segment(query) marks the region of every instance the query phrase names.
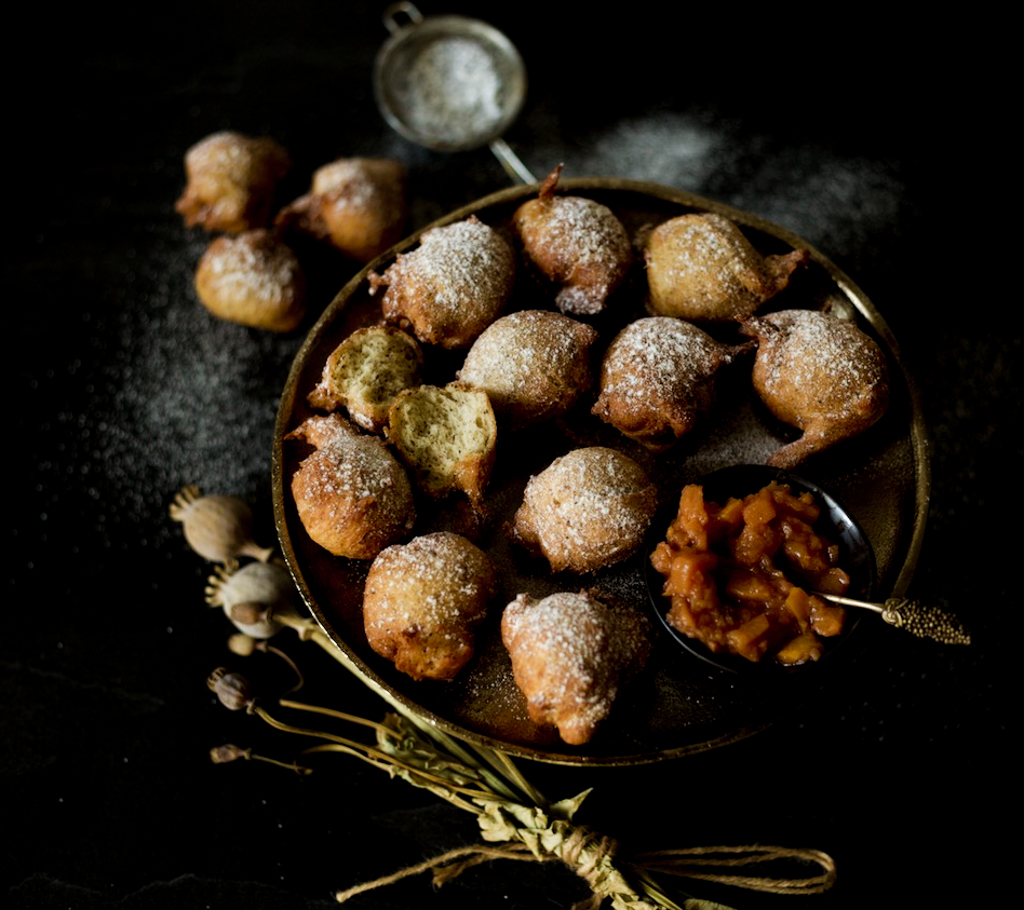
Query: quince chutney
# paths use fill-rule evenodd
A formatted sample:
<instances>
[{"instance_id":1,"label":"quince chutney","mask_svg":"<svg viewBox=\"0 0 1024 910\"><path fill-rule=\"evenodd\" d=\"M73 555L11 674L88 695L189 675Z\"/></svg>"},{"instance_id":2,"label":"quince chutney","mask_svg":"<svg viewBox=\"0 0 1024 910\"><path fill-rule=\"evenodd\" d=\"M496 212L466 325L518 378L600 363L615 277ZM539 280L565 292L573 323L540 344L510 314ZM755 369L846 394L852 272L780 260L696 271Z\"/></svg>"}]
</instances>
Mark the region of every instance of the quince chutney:
<instances>
[{"instance_id":1,"label":"quince chutney","mask_svg":"<svg viewBox=\"0 0 1024 910\"><path fill-rule=\"evenodd\" d=\"M795 665L819 659L824 648L820 639L841 633L846 611L809 591L842 595L850 585L850 576L837 565L840 549L812 529L821 511L810 493L794 495L788 486L774 482L743 499L731 498L723 506L705 501L701 485L688 485L682 492L678 514L651 557L653 567L666 578L662 593L672 601L666 619L678 632L702 642L713 653L731 653L755 662L770 654L781 664Z\"/></svg>"}]
</instances>

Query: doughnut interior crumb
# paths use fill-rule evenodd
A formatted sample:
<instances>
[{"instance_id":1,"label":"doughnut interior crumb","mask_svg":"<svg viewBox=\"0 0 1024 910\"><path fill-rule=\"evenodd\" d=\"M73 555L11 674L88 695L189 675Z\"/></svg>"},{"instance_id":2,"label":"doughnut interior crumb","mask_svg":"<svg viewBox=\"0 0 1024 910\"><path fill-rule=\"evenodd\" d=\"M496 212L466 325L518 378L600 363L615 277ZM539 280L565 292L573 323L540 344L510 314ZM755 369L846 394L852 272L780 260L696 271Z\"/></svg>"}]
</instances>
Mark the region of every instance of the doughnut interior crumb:
<instances>
[{"instance_id":1,"label":"doughnut interior crumb","mask_svg":"<svg viewBox=\"0 0 1024 910\"><path fill-rule=\"evenodd\" d=\"M453 491L463 491L475 507L479 508L494 459L497 431L494 413L486 394L454 383L444 387L423 385L400 392L390 407L386 436L415 475L422 491L439 498Z\"/></svg>"},{"instance_id":2,"label":"doughnut interior crumb","mask_svg":"<svg viewBox=\"0 0 1024 910\"><path fill-rule=\"evenodd\" d=\"M415 339L399 329L385 326L373 326L355 331L334 350L327 360L321 380L307 398L313 407L329 410L345 407L353 421L364 429L377 433L382 431L387 421L389 408L396 395L402 390L419 384L423 358L421 349Z\"/></svg>"}]
</instances>

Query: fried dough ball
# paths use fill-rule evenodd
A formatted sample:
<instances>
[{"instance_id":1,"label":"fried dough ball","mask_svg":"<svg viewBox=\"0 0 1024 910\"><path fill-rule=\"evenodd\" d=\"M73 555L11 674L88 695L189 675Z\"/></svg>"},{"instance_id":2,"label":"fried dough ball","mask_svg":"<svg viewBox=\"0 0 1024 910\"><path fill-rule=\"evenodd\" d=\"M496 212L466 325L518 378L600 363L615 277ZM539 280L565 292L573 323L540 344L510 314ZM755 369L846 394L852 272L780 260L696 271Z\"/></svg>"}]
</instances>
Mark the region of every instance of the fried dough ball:
<instances>
[{"instance_id":1,"label":"fried dough ball","mask_svg":"<svg viewBox=\"0 0 1024 910\"><path fill-rule=\"evenodd\" d=\"M441 497L455 491L463 491L477 510L481 510L484 491L494 462L497 433L496 420L487 395L483 392L454 383L442 388L425 385L403 390L395 397L390 408L386 433L388 439L397 449L401 458L413 472L421 489L430 496Z\"/></svg>"},{"instance_id":2,"label":"fried dough ball","mask_svg":"<svg viewBox=\"0 0 1024 910\"><path fill-rule=\"evenodd\" d=\"M550 466L529 480L525 489L523 503L515 514L513 525L514 538L533 553L547 558L553 572L565 570L582 573L596 570L627 558L639 548L655 511L657 500L656 488L636 462L613 449L598 446L578 449L554 460Z\"/></svg>"},{"instance_id":3,"label":"fried dough ball","mask_svg":"<svg viewBox=\"0 0 1024 910\"><path fill-rule=\"evenodd\" d=\"M338 414L310 417L285 438L307 441L315 450L301 462L291 481L291 490L299 517L311 539L334 555L358 559L373 559L383 548L407 538L415 522L415 510L412 489L405 471L380 439L362 434Z\"/></svg>"},{"instance_id":4,"label":"fried dough ball","mask_svg":"<svg viewBox=\"0 0 1024 910\"><path fill-rule=\"evenodd\" d=\"M653 314L707 322L738 321L754 313L762 304L785 288L793 272L810 258L807 250L797 250L785 255L761 256L733 222L717 213L683 215L663 223L653 230L647 240L645 255L649 288L649 311Z\"/></svg>"},{"instance_id":5,"label":"fried dough ball","mask_svg":"<svg viewBox=\"0 0 1024 910\"><path fill-rule=\"evenodd\" d=\"M300 264L292 249L264 228L233 235L223 236L213 241L200 259L195 278L197 296L204 306L217 317L252 327L282 332L292 331L301 323L306 311L306 279Z\"/></svg>"},{"instance_id":6,"label":"fried dough ball","mask_svg":"<svg viewBox=\"0 0 1024 910\"><path fill-rule=\"evenodd\" d=\"M370 274L370 292L375 293L382 285L387 288L382 300L382 310L386 321L410 329L420 341L449 349L467 349L482 331L501 314L512 292L515 272L514 253L497 231L471 216L466 220L426 231L421 237L419 247L407 254L400 254L383 275Z\"/></svg>"},{"instance_id":7,"label":"fried dough ball","mask_svg":"<svg viewBox=\"0 0 1024 910\"><path fill-rule=\"evenodd\" d=\"M368 641L374 651L394 663L398 670L416 679L450 680L467 664L474 652L474 628L484 619L488 600L494 592L496 575L489 556L465 538L449 531L418 536L407 543L389 547L381 552L370 567L364 591L363 606L364 625Z\"/></svg>"},{"instance_id":8,"label":"fried dough ball","mask_svg":"<svg viewBox=\"0 0 1024 910\"><path fill-rule=\"evenodd\" d=\"M287 151L272 139L264 137L253 138L234 132L225 131L212 134L190 148L185 155L187 186L175 207L190 228L198 225L208 230L236 233L268 225L276 184L290 169L291 163Z\"/></svg>"},{"instance_id":9,"label":"fried dough ball","mask_svg":"<svg viewBox=\"0 0 1024 910\"><path fill-rule=\"evenodd\" d=\"M809 456L866 430L884 414L890 398L885 356L877 344L853 323L822 312L799 310L789 310L747 320L742 327L743 332L757 339L758 347L753 370L753 383L756 391L771 412L782 421L803 431L799 438L775 452L768 460L769 465L785 469L793 468Z\"/></svg>"},{"instance_id":10,"label":"fried dough ball","mask_svg":"<svg viewBox=\"0 0 1024 910\"><path fill-rule=\"evenodd\" d=\"M500 421L513 428L564 415L591 386L593 379L590 361L590 349L599 336L595 329L566 316L547 311L528 310L510 314L495 320L474 342L458 375L460 380L486 393Z\"/></svg>"},{"instance_id":11,"label":"fried dough ball","mask_svg":"<svg viewBox=\"0 0 1024 910\"><path fill-rule=\"evenodd\" d=\"M542 184L537 198L523 203L514 214L513 222L529 259L543 275L560 287L554 301L561 312L577 315L593 315L603 311L609 297L624 281L632 260L632 250L626 230L610 209L590 199L573 196L555 196L555 189L563 166L559 165Z\"/></svg>"},{"instance_id":12,"label":"fried dough ball","mask_svg":"<svg viewBox=\"0 0 1024 910\"><path fill-rule=\"evenodd\" d=\"M395 396L402 390L419 384L423 358L421 348L414 338L399 329L389 326L373 326L356 330L331 353L325 364L322 378L307 399L311 406L329 411L345 407L352 421L366 430L380 434L387 421L388 411Z\"/></svg>"},{"instance_id":13,"label":"fried dough ball","mask_svg":"<svg viewBox=\"0 0 1024 910\"><path fill-rule=\"evenodd\" d=\"M408 216L405 188L406 174L404 165L393 159L343 158L319 168L314 174L310 193L299 198L283 209L275 222L285 230L295 229L327 241L343 253L362 262L368 262L402 238Z\"/></svg>"},{"instance_id":14,"label":"fried dough ball","mask_svg":"<svg viewBox=\"0 0 1024 910\"><path fill-rule=\"evenodd\" d=\"M535 723L556 725L562 740L572 746L590 742L599 724L608 716L621 687L642 669L650 652L650 629L645 617L629 604L604 602L591 592L553 594L539 601L523 593L504 609L501 625L502 640L510 656L515 682L526 698L529 715Z\"/></svg>"},{"instance_id":15,"label":"fried dough ball","mask_svg":"<svg viewBox=\"0 0 1024 910\"><path fill-rule=\"evenodd\" d=\"M720 344L696 326L674 317L647 317L629 324L614 339L605 354L601 369L600 394L591 412L652 451L666 450L694 428L713 406L716 380L719 370L730 363L743 348Z\"/></svg>"}]
</instances>

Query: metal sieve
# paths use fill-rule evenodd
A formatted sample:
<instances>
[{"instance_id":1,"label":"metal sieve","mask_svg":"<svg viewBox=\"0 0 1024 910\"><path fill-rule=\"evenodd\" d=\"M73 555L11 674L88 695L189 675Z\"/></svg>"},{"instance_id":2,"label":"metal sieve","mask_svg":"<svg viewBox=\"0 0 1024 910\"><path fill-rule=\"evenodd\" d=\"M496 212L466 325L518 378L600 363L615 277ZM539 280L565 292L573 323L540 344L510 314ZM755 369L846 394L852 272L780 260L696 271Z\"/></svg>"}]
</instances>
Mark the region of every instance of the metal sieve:
<instances>
[{"instance_id":1,"label":"metal sieve","mask_svg":"<svg viewBox=\"0 0 1024 910\"><path fill-rule=\"evenodd\" d=\"M374 90L378 106L388 124L407 139L426 147L441 151L462 151L489 145L511 178L530 184L537 181L501 137L521 111L526 95L526 70L519 52L503 33L479 20L453 15L424 17L412 2L390 4L382 19L391 36L377 54L374 69ZM409 20L403 25L399 20L403 16Z\"/></svg>"}]
</instances>

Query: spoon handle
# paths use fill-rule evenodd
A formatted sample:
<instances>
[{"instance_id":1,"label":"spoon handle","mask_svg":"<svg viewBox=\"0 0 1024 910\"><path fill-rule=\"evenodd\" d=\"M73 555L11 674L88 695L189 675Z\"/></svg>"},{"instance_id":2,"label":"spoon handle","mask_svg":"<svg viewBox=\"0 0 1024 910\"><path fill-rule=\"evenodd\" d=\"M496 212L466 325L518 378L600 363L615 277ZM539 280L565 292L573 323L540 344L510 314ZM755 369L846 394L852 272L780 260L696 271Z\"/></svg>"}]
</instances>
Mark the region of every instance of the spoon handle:
<instances>
[{"instance_id":1,"label":"spoon handle","mask_svg":"<svg viewBox=\"0 0 1024 910\"><path fill-rule=\"evenodd\" d=\"M956 616L936 607L926 605L917 600L901 597L888 598L883 605L829 594L818 595L840 604L871 609L879 613L886 622L922 638L928 638L947 644L970 644L970 634Z\"/></svg>"}]
</instances>

